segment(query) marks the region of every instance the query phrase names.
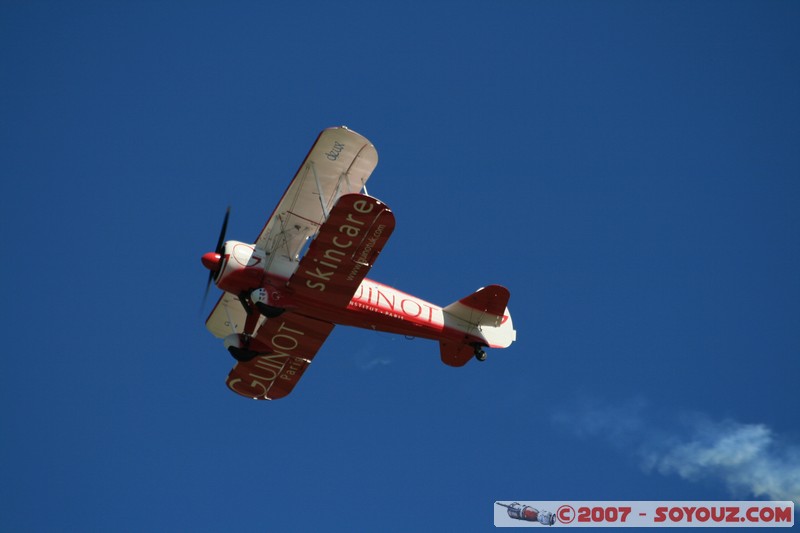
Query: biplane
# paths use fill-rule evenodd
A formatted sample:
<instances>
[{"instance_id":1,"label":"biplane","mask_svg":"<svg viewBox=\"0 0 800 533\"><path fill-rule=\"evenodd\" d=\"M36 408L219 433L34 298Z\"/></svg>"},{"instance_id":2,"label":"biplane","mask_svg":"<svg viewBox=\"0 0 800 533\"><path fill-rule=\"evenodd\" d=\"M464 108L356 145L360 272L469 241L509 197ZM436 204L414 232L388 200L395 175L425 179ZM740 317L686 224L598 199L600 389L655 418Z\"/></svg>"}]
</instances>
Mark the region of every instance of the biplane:
<instances>
[{"instance_id":1,"label":"biplane","mask_svg":"<svg viewBox=\"0 0 800 533\"><path fill-rule=\"evenodd\" d=\"M202 255L202 263L209 271L206 295L213 281L223 292L206 322L207 329L222 341L237 362L227 378L227 386L235 393L254 399L278 399L290 394L336 324L439 341L441 361L453 367L463 366L473 357L481 361L486 359L485 348L507 348L517 337L507 308L510 292L500 285L489 285L443 308L365 277L395 228L395 216L387 205L366 193L366 182L379 161L376 150L366 138L343 126L322 131L259 235L253 244L225 239L230 210L226 212L215 251Z\"/></svg>"}]
</instances>

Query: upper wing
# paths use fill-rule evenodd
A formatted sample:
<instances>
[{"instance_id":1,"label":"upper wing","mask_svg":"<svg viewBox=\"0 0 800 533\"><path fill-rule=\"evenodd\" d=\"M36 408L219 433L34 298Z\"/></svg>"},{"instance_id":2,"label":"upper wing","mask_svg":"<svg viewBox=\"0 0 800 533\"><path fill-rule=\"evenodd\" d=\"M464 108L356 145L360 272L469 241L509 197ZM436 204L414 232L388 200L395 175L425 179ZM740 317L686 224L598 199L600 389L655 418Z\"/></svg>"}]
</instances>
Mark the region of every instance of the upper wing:
<instances>
[{"instance_id":1,"label":"upper wing","mask_svg":"<svg viewBox=\"0 0 800 533\"><path fill-rule=\"evenodd\" d=\"M255 339L268 348L271 353L257 357L250 361L237 363L231 371L226 381L229 388L238 394L255 399L276 399L284 397L292 391L311 361L334 327L332 323L310 318L306 316L287 311L278 317L266 320L256 333Z\"/></svg>"},{"instance_id":2,"label":"upper wing","mask_svg":"<svg viewBox=\"0 0 800 533\"><path fill-rule=\"evenodd\" d=\"M326 220L331 209L341 195L360 192L377 164L378 158L375 148L365 137L344 127L329 128L321 132L275 210L256 240L256 246L268 252L271 258L280 255L296 260L308 238L314 235L322 223Z\"/></svg>"}]
</instances>

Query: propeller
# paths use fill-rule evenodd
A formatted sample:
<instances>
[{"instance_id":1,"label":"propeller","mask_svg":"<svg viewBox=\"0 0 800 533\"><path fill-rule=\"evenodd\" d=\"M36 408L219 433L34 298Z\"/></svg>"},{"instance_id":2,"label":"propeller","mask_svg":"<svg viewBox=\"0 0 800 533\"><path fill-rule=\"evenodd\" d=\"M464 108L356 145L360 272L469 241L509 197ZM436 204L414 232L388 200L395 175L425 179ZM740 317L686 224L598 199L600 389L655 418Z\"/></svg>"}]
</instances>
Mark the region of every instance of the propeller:
<instances>
[{"instance_id":1,"label":"propeller","mask_svg":"<svg viewBox=\"0 0 800 533\"><path fill-rule=\"evenodd\" d=\"M209 276L207 282L203 299L203 308L205 304L211 284L219 273L222 262L221 256L224 248L225 236L230 214L230 205L226 211L216 247L214 252L204 254L201 259L204 266L209 269Z\"/></svg>"}]
</instances>

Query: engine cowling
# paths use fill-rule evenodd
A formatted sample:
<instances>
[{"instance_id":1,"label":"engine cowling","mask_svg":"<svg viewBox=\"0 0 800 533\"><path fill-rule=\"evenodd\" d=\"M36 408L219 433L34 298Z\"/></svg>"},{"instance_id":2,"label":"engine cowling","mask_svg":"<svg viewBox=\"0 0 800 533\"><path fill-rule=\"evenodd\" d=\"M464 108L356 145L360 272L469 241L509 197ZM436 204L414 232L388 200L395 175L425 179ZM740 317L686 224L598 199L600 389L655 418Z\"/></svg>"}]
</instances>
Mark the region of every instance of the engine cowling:
<instances>
[{"instance_id":1,"label":"engine cowling","mask_svg":"<svg viewBox=\"0 0 800 533\"><path fill-rule=\"evenodd\" d=\"M215 279L216 284L221 289L236 294L261 286L265 275L266 253L253 245L235 241L227 241L224 246L224 250L221 256L221 263Z\"/></svg>"}]
</instances>

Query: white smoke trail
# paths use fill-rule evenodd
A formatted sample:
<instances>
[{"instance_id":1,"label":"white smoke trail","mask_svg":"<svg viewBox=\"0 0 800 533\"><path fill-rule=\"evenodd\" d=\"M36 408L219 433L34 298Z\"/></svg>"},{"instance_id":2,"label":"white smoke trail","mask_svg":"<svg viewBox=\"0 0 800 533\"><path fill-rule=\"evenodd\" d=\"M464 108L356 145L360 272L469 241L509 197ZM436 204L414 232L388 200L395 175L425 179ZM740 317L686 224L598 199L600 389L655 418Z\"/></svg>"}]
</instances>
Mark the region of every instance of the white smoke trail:
<instances>
[{"instance_id":1,"label":"white smoke trail","mask_svg":"<svg viewBox=\"0 0 800 533\"><path fill-rule=\"evenodd\" d=\"M621 406L611 406L586 403L573 411L562 411L553 417L554 422L569 428L579 436L599 438L624 451L638 456L645 471L668 475L675 474L686 480L720 479L734 495L745 493L772 500L793 501L800 506L800 447L778 439L772 430L763 424L745 424L731 420L715 421L701 415L682 417L684 421L674 430L655 426L644 417L645 402L637 400Z\"/></svg>"}]
</instances>

